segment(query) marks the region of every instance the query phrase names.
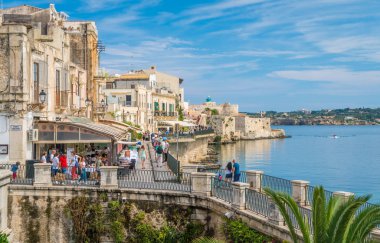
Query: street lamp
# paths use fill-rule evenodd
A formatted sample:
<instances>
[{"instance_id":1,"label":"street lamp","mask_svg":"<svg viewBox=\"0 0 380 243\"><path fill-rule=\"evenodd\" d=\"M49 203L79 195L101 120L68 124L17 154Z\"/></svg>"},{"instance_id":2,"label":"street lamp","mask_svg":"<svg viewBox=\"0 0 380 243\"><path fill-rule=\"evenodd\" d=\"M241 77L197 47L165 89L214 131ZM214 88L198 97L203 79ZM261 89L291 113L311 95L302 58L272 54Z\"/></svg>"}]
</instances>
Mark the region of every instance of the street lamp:
<instances>
[{"instance_id":1,"label":"street lamp","mask_svg":"<svg viewBox=\"0 0 380 243\"><path fill-rule=\"evenodd\" d=\"M85 101L86 108L87 107L89 107L92 103L92 101L87 97Z\"/></svg>"},{"instance_id":2,"label":"street lamp","mask_svg":"<svg viewBox=\"0 0 380 243\"><path fill-rule=\"evenodd\" d=\"M45 103L47 94L46 94L44 90L42 90L39 94L39 96L41 104L44 104Z\"/></svg>"},{"instance_id":3,"label":"street lamp","mask_svg":"<svg viewBox=\"0 0 380 243\"><path fill-rule=\"evenodd\" d=\"M90 119L93 119L93 102L87 97L85 101L85 105L87 110L87 113L90 106L91 106L91 112L89 113Z\"/></svg>"}]
</instances>

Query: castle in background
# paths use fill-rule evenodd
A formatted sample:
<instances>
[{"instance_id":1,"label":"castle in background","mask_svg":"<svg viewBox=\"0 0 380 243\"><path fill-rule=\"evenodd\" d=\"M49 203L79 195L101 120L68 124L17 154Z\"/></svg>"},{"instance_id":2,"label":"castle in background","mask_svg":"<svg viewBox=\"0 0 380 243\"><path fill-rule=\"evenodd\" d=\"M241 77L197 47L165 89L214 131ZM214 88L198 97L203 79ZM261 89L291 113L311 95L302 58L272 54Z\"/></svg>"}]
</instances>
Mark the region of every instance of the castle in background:
<instances>
[{"instance_id":1,"label":"castle in background","mask_svg":"<svg viewBox=\"0 0 380 243\"><path fill-rule=\"evenodd\" d=\"M190 105L187 111L188 117L196 121L199 126L209 126L213 128L217 136L220 136L222 142L226 142L236 140L249 140L271 138L281 138L285 137L285 131L282 129L272 129L270 124L271 124L270 118L263 117L259 118L253 118L245 114L239 113L239 105L230 103L218 104L212 101L210 97L208 97L205 102L199 105Z\"/></svg>"}]
</instances>

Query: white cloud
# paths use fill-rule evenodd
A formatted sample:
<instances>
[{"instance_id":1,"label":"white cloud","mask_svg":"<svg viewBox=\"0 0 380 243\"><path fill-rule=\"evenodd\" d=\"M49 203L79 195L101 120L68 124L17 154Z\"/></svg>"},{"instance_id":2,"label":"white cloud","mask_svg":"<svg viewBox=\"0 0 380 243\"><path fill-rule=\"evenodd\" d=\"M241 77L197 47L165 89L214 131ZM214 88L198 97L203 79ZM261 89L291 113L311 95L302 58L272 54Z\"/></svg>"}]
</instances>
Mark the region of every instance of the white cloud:
<instances>
[{"instance_id":1,"label":"white cloud","mask_svg":"<svg viewBox=\"0 0 380 243\"><path fill-rule=\"evenodd\" d=\"M184 25L188 25L200 21L212 19L227 15L233 10L240 9L252 5L258 4L264 2L264 0L225 0L220 2L212 4L206 4L198 6L182 12L178 14L177 18L180 19L176 24ZM174 16L170 16L171 18Z\"/></svg>"},{"instance_id":2,"label":"white cloud","mask_svg":"<svg viewBox=\"0 0 380 243\"><path fill-rule=\"evenodd\" d=\"M122 4L129 1L121 0L82 0L82 6L77 10L87 12L92 12L108 10L119 8L121 4Z\"/></svg>"},{"instance_id":3,"label":"white cloud","mask_svg":"<svg viewBox=\"0 0 380 243\"><path fill-rule=\"evenodd\" d=\"M380 71L353 71L346 69L319 69L315 70L298 70L276 71L272 72L267 76L275 78L281 78L293 80L307 81L316 82L324 82L332 84L337 84L342 87L344 87L344 85L355 86L359 87L364 85L369 86L380 85Z\"/></svg>"}]
</instances>

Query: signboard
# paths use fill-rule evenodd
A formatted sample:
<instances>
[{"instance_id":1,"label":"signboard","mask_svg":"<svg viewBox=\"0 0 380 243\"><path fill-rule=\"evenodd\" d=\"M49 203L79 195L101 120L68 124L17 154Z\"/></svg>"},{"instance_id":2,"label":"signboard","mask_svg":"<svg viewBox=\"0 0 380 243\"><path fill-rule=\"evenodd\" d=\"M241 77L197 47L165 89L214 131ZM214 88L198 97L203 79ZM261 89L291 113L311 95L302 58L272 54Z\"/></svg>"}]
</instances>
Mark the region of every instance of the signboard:
<instances>
[{"instance_id":1,"label":"signboard","mask_svg":"<svg viewBox=\"0 0 380 243\"><path fill-rule=\"evenodd\" d=\"M70 167L71 161L73 159L72 154L71 152L75 151L74 148L67 148L67 162Z\"/></svg>"},{"instance_id":2,"label":"signboard","mask_svg":"<svg viewBox=\"0 0 380 243\"><path fill-rule=\"evenodd\" d=\"M8 145L4 144L1 144L0 147L0 154L8 154Z\"/></svg>"},{"instance_id":3,"label":"signboard","mask_svg":"<svg viewBox=\"0 0 380 243\"><path fill-rule=\"evenodd\" d=\"M22 131L22 125L10 125L10 131Z\"/></svg>"}]
</instances>

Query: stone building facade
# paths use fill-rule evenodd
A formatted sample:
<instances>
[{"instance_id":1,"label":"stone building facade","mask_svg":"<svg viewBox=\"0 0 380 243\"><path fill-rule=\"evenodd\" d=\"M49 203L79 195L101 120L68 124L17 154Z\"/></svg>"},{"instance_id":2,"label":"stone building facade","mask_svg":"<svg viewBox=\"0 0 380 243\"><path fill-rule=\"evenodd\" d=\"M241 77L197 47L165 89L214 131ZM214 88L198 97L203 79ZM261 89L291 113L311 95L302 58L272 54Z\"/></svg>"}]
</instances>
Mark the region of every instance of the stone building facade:
<instances>
[{"instance_id":1,"label":"stone building facade","mask_svg":"<svg viewBox=\"0 0 380 243\"><path fill-rule=\"evenodd\" d=\"M120 121L129 121L135 124L139 124L144 130L155 131L160 127L160 121L175 121L178 119L177 106L183 104L184 96L183 88L180 87L183 81L182 79L174 76L157 71L153 65L150 69L146 70L132 71L117 77L110 78L106 83L106 87L103 89L103 93L106 98L108 106L108 112L114 113L114 119Z\"/></svg>"},{"instance_id":2,"label":"stone building facade","mask_svg":"<svg viewBox=\"0 0 380 243\"><path fill-rule=\"evenodd\" d=\"M89 116L92 107L86 107L85 101L93 84L92 80L98 67L98 51L92 47L97 41L97 33L95 24L91 22L76 22L75 27L79 34L73 32L68 23L66 14L56 10L52 3L47 9L43 9L25 5L7 9L0 10L0 143L3 149L0 153L0 161L20 161L24 163L26 159L33 159L33 122L41 119L54 121L64 119L68 116ZM88 40L88 46L74 45L74 42L83 43L83 38ZM87 30L82 30L83 26L87 26ZM95 95L90 95L96 102Z\"/></svg>"}]
</instances>

